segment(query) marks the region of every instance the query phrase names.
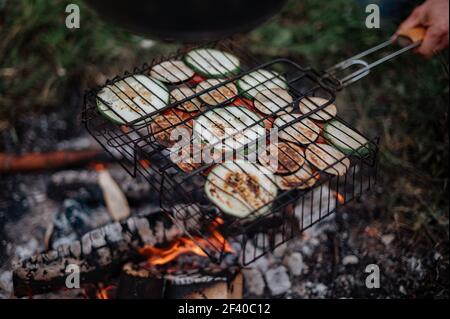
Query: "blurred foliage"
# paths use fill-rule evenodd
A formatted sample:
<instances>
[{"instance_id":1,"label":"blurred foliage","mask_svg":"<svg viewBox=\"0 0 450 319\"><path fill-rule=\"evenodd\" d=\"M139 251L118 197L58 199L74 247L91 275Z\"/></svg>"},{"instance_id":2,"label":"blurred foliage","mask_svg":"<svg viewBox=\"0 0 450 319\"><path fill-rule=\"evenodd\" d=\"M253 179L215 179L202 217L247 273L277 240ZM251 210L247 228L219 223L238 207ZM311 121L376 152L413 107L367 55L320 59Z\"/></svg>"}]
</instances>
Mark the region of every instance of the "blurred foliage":
<instances>
[{"instance_id":1,"label":"blurred foliage","mask_svg":"<svg viewBox=\"0 0 450 319\"><path fill-rule=\"evenodd\" d=\"M388 212L393 214L396 223L423 234L435 242L433 238L448 234L448 56L427 61L412 54L405 54L394 61L379 67L366 78L339 93L337 102L342 116L370 135L381 137L382 160L380 182ZM23 112L60 105L70 84L75 83L78 88L102 83L105 79L150 59L157 54L173 49L172 45L159 44L148 49L140 39L103 23L79 1L0 0L0 115L12 119ZM322 70L352 55L386 40L394 33L397 21L383 19L381 29L367 29L364 24L366 15L364 6L358 6L358 1L338 0L291 0L279 16L245 37L243 42L253 52L265 59L281 56L289 57L303 65L309 65ZM65 29L65 7L69 2L80 4L82 14L80 30Z\"/></svg>"},{"instance_id":2,"label":"blurred foliage","mask_svg":"<svg viewBox=\"0 0 450 319\"><path fill-rule=\"evenodd\" d=\"M115 72L119 72L136 61L136 57L144 58L140 44L141 39L105 24L79 0L66 1L62 0L43 1L37 0L0 0L0 116L14 119L16 114L54 106L61 102L66 88L75 81L78 86L82 81L101 82L102 74L105 70L111 75ZM70 2L80 5L81 19L81 28L69 30L65 25L66 14L65 9ZM88 79L92 76L98 77L98 79Z\"/></svg>"}]
</instances>

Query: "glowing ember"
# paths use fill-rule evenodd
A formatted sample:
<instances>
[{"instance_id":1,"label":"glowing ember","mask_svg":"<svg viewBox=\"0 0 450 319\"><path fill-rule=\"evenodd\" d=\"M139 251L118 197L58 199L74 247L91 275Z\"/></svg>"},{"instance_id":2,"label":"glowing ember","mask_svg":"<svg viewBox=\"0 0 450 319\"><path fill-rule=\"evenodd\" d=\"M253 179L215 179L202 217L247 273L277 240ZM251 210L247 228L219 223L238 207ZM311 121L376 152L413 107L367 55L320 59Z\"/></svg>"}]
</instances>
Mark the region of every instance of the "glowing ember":
<instances>
[{"instance_id":1,"label":"glowing ember","mask_svg":"<svg viewBox=\"0 0 450 319\"><path fill-rule=\"evenodd\" d=\"M90 168L96 171L101 171L106 169L106 164L97 162L94 162L89 165Z\"/></svg>"},{"instance_id":2,"label":"glowing ember","mask_svg":"<svg viewBox=\"0 0 450 319\"><path fill-rule=\"evenodd\" d=\"M341 205L344 204L345 204L345 197L341 194L337 192L336 193L336 197L338 201Z\"/></svg>"},{"instance_id":3,"label":"glowing ember","mask_svg":"<svg viewBox=\"0 0 450 319\"><path fill-rule=\"evenodd\" d=\"M110 290L117 288L113 285L110 285L106 287L104 287L104 285L100 283L98 285L98 290L96 294L97 299L110 299L109 294Z\"/></svg>"},{"instance_id":4,"label":"glowing ember","mask_svg":"<svg viewBox=\"0 0 450 319\"><path fill-rule=\"evenodd\" d=\"M226 252L232 253L233 251L231 246L221 234L217 231L217 227L223 223L222 219L218 218L211 224L211 236L207 239L196 237L193 239L185 237L177 239L169 248L157 248L153 246L147 245L139 250L140 254L148 257L147 263L151 265L163 265L168 263L175 259L182 254L193 253L199 256L207 257L207 255L201 247L211 247L223 249Z\"/></svg>"},{"instance_id":5,"label":"glowing ember","mask_svg":"<svg viewBox=\"0 0 450 319\"><path fill-rule=\"evenodd\" d=\"M146 160L147 159L144 159L140 160L140 162L141 166L145 169L147 169L151 167L151 165L150 161Z\"/></svg>"}]
</instances>

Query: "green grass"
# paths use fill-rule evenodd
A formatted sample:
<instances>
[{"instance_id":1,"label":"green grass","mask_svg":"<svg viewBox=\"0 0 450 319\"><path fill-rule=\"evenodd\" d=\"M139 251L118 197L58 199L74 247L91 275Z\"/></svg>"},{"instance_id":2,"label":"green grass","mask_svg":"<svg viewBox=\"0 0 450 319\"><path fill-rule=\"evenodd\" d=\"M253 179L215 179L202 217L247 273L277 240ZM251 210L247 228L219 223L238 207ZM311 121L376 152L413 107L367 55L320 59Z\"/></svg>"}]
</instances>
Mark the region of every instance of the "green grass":
<instances>
[{"instance_id":1,"label":"green grass","mask_svg":"<svg viewBox=\"0 0 450 319\"><path fill-rule=\"evenodd\" d=\"M68 84L75 81L83 86L91 86L114 74L118 73L137 62L137 57L142 59L149 58L161 48L157 47L150 51L141 49L139 43L141 39L105 24L79 0L72 1L50 1L28 0L7 1L0 1L0 70L0 116L12 119L18 114L29 111L46 110L61 103ZM65 27L66 14L65 9L69 3L79 4L81 13L81 28L70 30Z\"/></svg>"}]
</instances>

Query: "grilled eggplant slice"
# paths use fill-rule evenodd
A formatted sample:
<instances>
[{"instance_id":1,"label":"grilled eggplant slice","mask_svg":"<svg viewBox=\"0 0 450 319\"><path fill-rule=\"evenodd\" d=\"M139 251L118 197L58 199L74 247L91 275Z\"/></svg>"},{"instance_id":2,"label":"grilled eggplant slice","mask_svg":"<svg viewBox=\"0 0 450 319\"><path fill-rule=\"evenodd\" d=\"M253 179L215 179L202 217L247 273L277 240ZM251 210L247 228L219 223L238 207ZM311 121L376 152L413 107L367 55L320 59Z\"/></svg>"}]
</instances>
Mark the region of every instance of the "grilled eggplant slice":
<instances>
[{"instance_id":1,"label":"grilled eggplant slice","mask_svg":"<svg viewBox=\"0 0 450 319\"><path fill-rule=\"evenodd\" d=\"M154 66L151 70L150 74L153 78L163 82L176 84L182 82L186 81L190 79L194 76L195 72L191 69L182 61L166 61L161 63Z\"/></svg>"},{"instance_id":2,"label":"grilled eggplant slice","mask_svg":"<svg viewBox=\"0 0 450 319\"><path fill-rule=\"evenodd\" d=\"M335 148L329 145L323 144L312 144L307 147L305 153L307 161L320 170L332 175L336 175L341 176L346 173L350 166L350 160L346 158L345 154L341 152Z\"/></svg>"},{"instance_id":3,"label":"grilled eggplant slice","mask_svg":"<svg viewBox=\"0 0 450 319\"><path fill-rule=\"evenodd\" d=\"M254 106L257 110L263 114L267 115L278 114L286 112L290 112L294 109L291 104L293 103L293 99L287 90L283 89L273 89L271 90L265 90L258 93L255 98Z\"/></svg>"},{"instance_id":4,"label":"grilled eggplant slice","mask_svg":"<svg viewBox=\"0 0 450 319\"><path fill-rule=\"evenodd\" d=\"M300 110L304 115L312 111L316 111L310 115L309 118L319 121L328 121L334 118L337 114L337 108L335 104L331 104L327 106L321 110L316 110L320 107L324 105L330 101L323 98L317 97L308 97L300 100L299 105Z\"/></svg>"},{"instance_id":5,"label":"grilled eggplant slice","mask_svg":"<svg viewBox=\"0 0 450 319\"><path fill-rule=\"evenodd\" d=\"M232 83L227 83L213 90L200 95L200 97L207 105L213 106L221 104L227 102L231 103L233 99L235 99L238 93L237 87ZM196 89L196 93L200 94L205 91L210 89L215 86L219 85L225 81L227 81L223 79L219 80L220 79L212 79L200 83Z\"/></svg>"},{"instance_id":6,"label":"grilled eggplant slice","mask_svg":"<svg viewBox=\"0 0 450 319\"><path fill-rule=\"evenodd\" d=\"M316 141L321 131L320 127L308 118L305 118L294 123L291 122L299 119L302 115L300 114L284 114L277 118L274 123L274 127L279 128L279 138L288 141L301 144L306 145L310 144ZM284 128L281 128L286 125L289 125Z\"/></svg>"},{"instance_id":7,"label":"grilled eggplant slice","mask_svg":"<svg viewBox=\"0 0 450 319\"><path fill-rule=\"evenodd\" d=\"M164 84L157 80L143 75L131 75L131 76L107 86L98 93L97 106L100 113L109 120L116 124L128 124L146 115L162 109L168 105L169 101L169 93L167 88ZM139 126L149 122L152 119L148 118L135 124L135 126Z\"/></svg>"},{"instance_id":8,"label":"grilled eggplant slice","mask_svg":"<svg viewBox=\"0 0 450 319\"><path fill-rule=\"evenodd\" d=\"M288 87L285 77L274 71L270 71L262 69L250 73L244 76L240 79L237 82L238 89L242 96L249 99L254 100L261 91L277 89L287 89Z\"/></svg>"},{"instance_id":9,"label":"grilled eggplant slice","mask_svg":"<svg viewBox=\"0 0 450 319\"><path fill-rule=\"evenodd\" d=\"M181 86L171 91L171 100L170 100L172 104L188 99L190 99L184 102L177 106L177 108L183 111L188 112L197 112L201 110L202 102L197 97L193 97L195 94L194 90L186 86Z\"/></svg>"},{"instance_id":10,"label":"grilled eggplant slice","mask_svg":"<svg viewBox=\"0 0 450 319\"><path fill-rule=\"evenodd\" d=\"M369 141L364 137L360 134L349 127L340 121L334 120L330 122L325 124L324 129L324 136L329 143L333 145L341 151L348 155L358 155L362 157L367 156L370 151Z\"/></svg>"},{"instance_id":11,"label":"grilled eggplant slice","mask_svg":"<svg viewBox=\"0 0 450 319\"><path fill-rule=\"evenodd\" d=\"M214 49L197 49L188 53L184 58L184 62L197 73L208 78L222 78L234 75L240 72L240 61L237 57L230 53Z\"/></svg>"},{"instance_id":12,"label":"grilled eggplant slice","mask_svg":"<svg viewBox=\"0 0 450 319\"><path fill-rule=\"evenodd\" d=\"M285 176L276 176L276 182L279 188L282 190L300 189L302 190L310 188L314 186L317 181L318 175L314 173L310 166L305 164L298 171L293 174Z\"/></svg>"},{"instance_id":13,"label":"grilled eggplant slice","mask_svg":"<svg viewBox=\"0 0 450 319\"><path fill-rule=\"evenodd\" d=\"M245 218L251 216L253 218L263 215L269 211L272 202L275 198L277 194L277 187L274 181L274 176L266 169L259 165L245 161L237 160L239 161L227 161L222 164L217 166L209 173L205 186L205 191L209 199L219 208L225 213L240 218Z\"/></svg>"},{"instance_id":14,"label":"grilled eggplant slice","mask_svg":"<svg viewBox=\"0 0 450 319\"><path fill-rule=\"evenodd\" d=\"M151 132L156 141L163 146L170 148L178 141L171 138L171 136L173 131L179 129L180 134L189 133L192 137L192 120L189 121L190 116L187 114L175 109L167 111L163 114L154 118L150 125Z\"/></svg>"},{"instance_id":15,"label":"grilled eggplant slice","mask_svg":"<svg viewBox=\"0 0 450 319\"><path fill-rule=\"evenodd\" d=\"M303 149L299 146L295 144L286 142L280 142L275 144L270 144L264 151L260 153L258 158L261 164L265 167L277 174L291 174L297 171L302 167L305 162L305 155Z\"/></svg>"},{"instance_id":16,"label":"grilled eggplant slice","mask_svg":"<svg viewBox=\"0 0 450 319\"><path fill-rule=\"evenodd\" d=\"M208 111L194 120L194 136L200 139L203 143L208 144L220 152L225 151L232 151L243 147L253 141L266 137L266 131L257 114L245 107L229 106L228 107L220 108Z\"/></svg>"}]
</instances>

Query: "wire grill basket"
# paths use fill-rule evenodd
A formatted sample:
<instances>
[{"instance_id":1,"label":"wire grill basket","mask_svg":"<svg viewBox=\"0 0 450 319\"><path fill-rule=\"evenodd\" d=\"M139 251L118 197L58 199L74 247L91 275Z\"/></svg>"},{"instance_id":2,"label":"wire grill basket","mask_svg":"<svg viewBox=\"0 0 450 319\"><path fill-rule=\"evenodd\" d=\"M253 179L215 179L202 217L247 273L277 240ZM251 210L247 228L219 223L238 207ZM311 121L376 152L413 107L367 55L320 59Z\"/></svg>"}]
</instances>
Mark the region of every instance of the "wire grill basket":
<instances>
[{"instance_id":1,"label":"wire grill basket","mask_svg":"<svg viewBox=\"0 0 450 319\"><path fill-rule=\"evenodd\" d=\"M161 207L203 250L213 260L219 262L229 254L230 248L224 237L233 243L233 248L242 251L243 264L248 264L335 212L340 207L371 189L376 182L378 139L370 139L336 115L335 101L336 80L312 69L302 67L287 59L278 59L261 64L230 40L208 45L207 47L229 53L238 58L239 64L227 54L223 60L214 60L214 56L197 55L200 64L221 75L219 79L209 80L172 61L178 61L197 47L189 47L108 81L106 85L86 92L83 116L87 129L108 152L133 176L143 175L159 195ZM271 171L265 168L266 174L255 177L247 171L267 165L271 158L267 152L274 144L277 155ZM140 75L144 75L172 83L152 82L161 87L160 93L150 92ZM125 116L104 99L106 89L118 105L128 107L132 111ZM244 214L238 218L225 208L231 200ZM277 140L273 143L270 129L275 129ZM222 163L233 160L234 170ZM236 72L225 73L233 65ZM167 92L171 92L171 100L166 102Z\"/></svg>"}]
</instances>

